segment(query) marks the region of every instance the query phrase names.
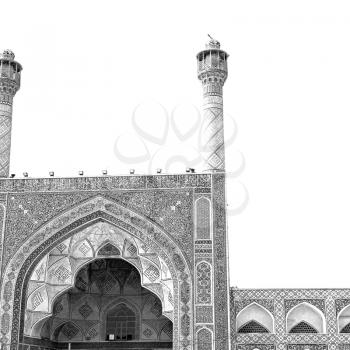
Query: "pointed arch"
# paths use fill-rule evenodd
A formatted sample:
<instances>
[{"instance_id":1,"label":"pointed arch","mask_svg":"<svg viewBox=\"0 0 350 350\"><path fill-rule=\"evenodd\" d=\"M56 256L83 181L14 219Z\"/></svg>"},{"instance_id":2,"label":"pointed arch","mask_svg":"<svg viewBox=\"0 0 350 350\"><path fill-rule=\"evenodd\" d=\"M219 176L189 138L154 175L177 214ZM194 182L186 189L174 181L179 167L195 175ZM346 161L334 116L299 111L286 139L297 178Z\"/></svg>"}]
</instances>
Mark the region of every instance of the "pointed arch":
<instances>
[{"instance_id":1,"label":"pointed arch","mask_svg":"<svg viewBox=\"0 0 350 350\"><path fill-rule=\"evenodd\" d=\"M100 256L121 256L121 253L118 247L109 241L105 241L102 246L98 248L97 255Z\"/></svg>"},{"instance_id":2,"label":"pointed arch","mask_svg":"<svg viewBox=\"0 0 350 350\"><path fill-rule=\"evenodd\" d=\"M261 305L255 302L253 302L246 306L237 314L236 319L236 331L242 330L245 325L247 332L249 329L254 330L262 330L256 333L262 333L265 328L268 333L274 333L274 317L271 312ZM243 333L245 329L241 332ZM249 323L254 322L256 323ZM252 326L252 328L249 327Z\"/></svg>"},{"instance_id":3,"label":"pointed arch","mask_svg":"<svg viewBox=\"0 0 350 350\"><path fill-rule=\"evenodd\" d=\"M0 328L5 329L4 337L10 341L12 347L17 347L18 343L23 341L24 333L24 318L26 299L26 287L34 268L45 255L78 232L95 224L103 222L114 226L119 230L135 237L152 249L165 261L169 269L171 277L174 281L174 314L178 315L174 320L174 329L178 330L174 334L173 343L174 349L178 349L181 341L189 336L193 336L193 318L192 293L193 277L189 268L189 263L174 238L161 227L144 216L140 215L112 200L98 195L76 205L56 216L45 224L41 226L24 242L8 263L4 271L4 280L1 286L1 297L9 301L4 309L4 304L0 305ZM180 298L179 289L183 291Z\"/></svg>"},{"instance_id":4,"label":"pointed arch","mask_svg":"<svg viewBox=\"0 0 350 350\"><path fill-rule=\"evenodd\" d=\"M43 327L49 319L51 315L50 314L46 314L46 316L42 318L35 322L34 323L31 330L31 337L38 338L39 338Z\"/></svg>"},{"instance_id":5,"label":"pointed arch","mask_svg":"<svg viewBox=\"0 0 350 350\"><path fill-rule=\"evenodd\" d=\"M213 348L213 335L212 331L208 328L206 327L202 327L204 328L199 329L196 334L196 346L197 344L196 350L212 350Z\"/></svg>"},{"instance_id":6,"label":"pointed arch","mask_svg":"<svg viewBox=\"0 0 350 350\"><path fill-rule=\"evenodd\" d=\"M70 289L76 285L76 281L79 274L85 267L97 260L103 260L103 257L98 256L86 261L77 268L73 273L72 278L73 284L71 285L65 286L65 288L61 290L52 298L49 311L51 316L53 312L56 301ZM142 274L142 270L141 270L139 265L132 260L127 260L122 257L118 257L118 259L122 260L127 263L134 267L137 272L134 272L139 276L141 286L153 293L159 298L159 295L155 294L155 292L148 286L142 284L142 280L141 278ZM132 278L132 273L126 277L125 284ZM107 308L114 306L115 300L109 304ZM116 277L115 279L120 287L120 282ZM125 301L131 305L133 304L125 299ZM118 303L125 302L119 300ZM137 310L136 306L132 306ZM163 300L160 300L161 305ZM163 315L168 318L168 315Z\"/></svg>"},{"instance_id":7,"label":"pointed arch","mask_svg":"<svg viewBox=\"0 0 350 350\"><path fill-rule=\"evenodd\" d=\"M64 341L69 341L73 340L78 341L82 341L83 339L83 331L75 322L71 321L66 321L68 322L64 322L57 326L53 333L53 337L57 342L62 335Z\"/></svg>"},{"instance_id":8,"label":"pointed arch","mask_svg":"<svg viewBox=\"0 0 350 350\"><path fill-rule=\"evenodd\" d=\"M106 309L103 321L105 324L106 334L116 334L116 340L134 340L140 337L140 310L133 305L128 301L124 300L120 301L113 306Z\"/></svg>"},{"instance_id":9,"label":"pointed arch","mask_svg":"<svg viewBox=\"0 0 350 350\"><path fill-rule=\"evenodd\" d=\"M286 316L286 327L287 333L290 333L293 328L297 326L296 330L303 330L312 332L312 328L316 330L316 333L326 333L326 322L325 317L322 311L313 305L307 302L301 302L289 310ZM304 322L303 325L299 323ZM293 331L294 333L297 331Z\"/></svg>"},{"instance_id":10,"label":"pointed arch","mask_svg":"<svg viewBox=\"0 0 350 350\"><path fill-rule=\"evenodd\" d=\"M350 333L350 304L348 304L339 311L337 318L337 328L339 333Z\"/></svg>"},{"instance_id":11,"label":"pointed arch","mask_svg":"<svg viewBox=\"0 0 350 350\"><path fill-rule=\"evenodd\" d=\"M211 202L209 198L202 196L195 201L195 236L197 240L207 240L212 238L211 219Z\"/></svg>"}]
</instances>

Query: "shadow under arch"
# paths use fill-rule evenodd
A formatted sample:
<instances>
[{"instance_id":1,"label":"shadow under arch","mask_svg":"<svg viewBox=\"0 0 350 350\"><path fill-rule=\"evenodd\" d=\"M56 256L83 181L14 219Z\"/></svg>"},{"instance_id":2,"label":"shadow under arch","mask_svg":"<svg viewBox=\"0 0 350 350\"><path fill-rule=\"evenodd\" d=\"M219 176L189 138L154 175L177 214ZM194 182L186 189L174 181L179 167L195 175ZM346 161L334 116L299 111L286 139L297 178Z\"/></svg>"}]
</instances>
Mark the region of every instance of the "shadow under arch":
<instances>
[{"instance_id":1,"label":"shadow under arch","mask_svg":"<svg viewBox=\"0 0 350 350\"><path fill-rule=\"evenodd\" d=\"M186 257L170 235L152 221L102 196L96 196L74 207L51 220L40 228L26 241L22 245L15 255L8 264L5 271L1 294L5 302L2 306L1 329L3 334L2 343L7 345L10 339L12 350L17 349L17 345L23 341L25 302L25 288L35 267L45 255L49 253L54 247L81 230L97 222L107 222L131 234L150 245L156 247L168 265L172 277L176 282L174 286L174 328L173 345L174 349L178 349L180 343L188 340L192 336L193 313L192 308L193 292L193 280Z\"/></svg>"},{"instance_id":2,"label":"shadow under arch","mask_svg":"<svg viewBox=\"0 0 350 350\"><path fill-rule=\"evenodd\" d=\"M106 315L103 320L104 321L106 322L104 326L105 330L106 328L106 333L108 333L107 331L109 327L109 320L113 315L118 314L121 309L123 313L127 312L129 317L130 316L135 319L135 339L138 339L140 336L140 327L141 317L140 312L131 302L127 302L126 300L119 302L115 304L105 313Z\"/></svg>"},{"instance_id":3,"label":"shadow under arch","mask_svg":"<svg viewBox=\"0 0 350 350\"><path fill-rule=\"evenodd\" d=\"M69 292L76 284L76 279L78 275L84 268L92 263L97 260L109 259L118 260L124 261L132 266L137 272L141 280L142 278L142 272L139 267L134 263L122 257L123 256L109 258L101 256L97 254L100 249L96 253L97 255L79 266L74 273L72 277L73 282L71 286L69 285L64 289L58 292L53 298L50 303L49 315L45 315L43 318L38 320L32 327L34 330L35 326L40 327L53 315L55 303L65 294ZM106 311L110 307L114 307L121 303L126 303L132 305L136 311L135 307L131 302L124 299L124 301L119 300L118 302L112 301L109 305L105 306ZM146 285L144 285L141 281L140 285L151 293L148 298L154 297L158 298L161 303L163 301L154 293L155 292ZM174 322L166 313L161 314L169 320L169 321ZM103 248L105 245L105 241L101 246ZM125 282L129 281L127 279ZM162 304L162 308L164 305Z\"/></svg>"},{"instance_id":4,"label":"shadow under arch","mask_svg":"<svg viewBox=\"0 0 350 350\"><path fill-rule=\"evenodd\" d=\"M57 339L62 328L68 325L72 324L78 329L80 334L81 334L81 340L83 340L83 335L84 333L81 327L76 323L72 321L63 321L55 330L53 336L54 339Z\"/></svg>"},{"instance_id":5,"label":"shadow under arch","mask_svg":"<svg viewBox=\"0 0 350 350\"><path fill-rule=\"evenodd\" d=\"M110 300L99 306L99 321L101 334L99 333L100 341L104 341L107 333L108 314L120 305L125 305L128 309L132 310L136 318L134 332L135 338L129 339L135 341L141 341L141 327L143 322L142 313L145 305L151 297L155 298L160 302L159 298L152 292L148 290L150 294L144 294L140 288L140 294L134 295L137 299L131 300L129 295L129 297L123 294L114 295L114 294L109 295ZM97 260L105 260L105 267L110 266L111 260L119 262L126 262L117 268L125 269L129 264L130 270L128 277L124 281L125 284L130 283L130 278L134 270L138 272L140 278L140 274L136 267L124 259L118 258L97 258L79 267L76 277L85 269L87 265L92 265ZM59 323L57 323L50 331L51 337L49 338L53 341L59 342L57 338L58 334L56 331L67 323L71 323L76 324L79 328L83 336L87 335L88 329L83 330L77 323L77 319L73 319L71 314L67 319L64 315L62 319L58 316ZM35 338L40 339L40 334L45 322L49 320L50 317L57 318L55 314L52 315L41 320L37 323L40 323L37 329L37 334L31 334L30 338ZM77 308L81 303L84 303L92 297L91 290L90 292L86 290L78 292L84 296L78 299L79 304L75 305L72 310ZM75 277L74 285L70 288L59 295L52 302L52 307L56 306L56 302L60 301L62 296L71 292L75 286L77 288L77 280ZM140 297L145 297L144 302L138 304L136 300ZM165 315L161 315L166 320L170 321ZM93 280L90 280L91 287L93 284ZM104 299L107 295L102 293ZM116 264L112 268L117 269ZM146 289L139 284L138 282L139 287ZM95 265L95 271L101 271L96 269ZM117 281L118 284L121 281ZM38 331L40 327L40 333Z\"/></svg>"}]
</instances>

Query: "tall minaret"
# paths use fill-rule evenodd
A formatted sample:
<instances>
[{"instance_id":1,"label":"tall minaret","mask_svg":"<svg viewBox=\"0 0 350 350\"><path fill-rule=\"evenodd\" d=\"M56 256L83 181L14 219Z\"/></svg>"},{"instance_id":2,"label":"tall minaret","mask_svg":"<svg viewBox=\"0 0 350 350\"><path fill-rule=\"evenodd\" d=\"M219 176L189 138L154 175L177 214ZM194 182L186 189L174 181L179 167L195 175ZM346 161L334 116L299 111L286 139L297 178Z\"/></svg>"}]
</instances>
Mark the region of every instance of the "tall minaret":
<instances>
[{"instance_id":1,"label":"tall minaret","mask_svg":"<svg viewBox=\"0 0 350 350\"><path fill-rule=\"evenodd\" d=\"M14 60L15 56L13 52L9 50L4 50L0 55L0 178L7 177L9 176L10 155L11 141L12 115L12 110L13 98L20 87L20 82L22 66Z\"/></svg>"},{"instance_id":2,"label":"tall minaret","mask_svg":"<svg viewBox=\"0 0 350 350\"><path fill-rule=\"evenodd\" d=\"M198 77L201 81L203 86L203 121L201 133L201 143L202 153L205 164L204 171L221 172L225 172L225 153L224 138L223 115L223 86L227 77L227 62L228 54L224 51L220 49L220 43L209 36L210 39L206 46L206 49L197 54L198 72Z\"/></svg>"}]
</instances>

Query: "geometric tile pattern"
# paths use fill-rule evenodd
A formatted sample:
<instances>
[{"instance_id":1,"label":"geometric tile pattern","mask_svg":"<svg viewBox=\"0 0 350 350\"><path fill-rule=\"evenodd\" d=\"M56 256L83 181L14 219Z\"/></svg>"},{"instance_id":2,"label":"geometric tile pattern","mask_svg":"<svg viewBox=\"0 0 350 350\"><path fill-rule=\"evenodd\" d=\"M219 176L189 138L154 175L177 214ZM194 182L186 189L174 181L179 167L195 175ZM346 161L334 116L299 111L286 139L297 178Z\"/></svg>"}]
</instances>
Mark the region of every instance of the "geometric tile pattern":
<instances>
[{"instance_id":1,"label":"geometric tile pattern","mask_svg":"<svg viewBox=\"0 0 350 350\"><path fill-rule=\"evenodd\" d=\"M121 255L121 254L118 248L113 245L109 243L104 246L98 251L98 255L104 255L108 256L113 255Z\"/></svg>"},{"instance_id":2,"label":"geometric tile pattern","mask_svg":"<svg viewBox=\"0 0 350 350\"><path fill-rule=\"evenodd\" d=\"M287 313L295 306L301 303L308 303L316 307L322 311L324 314L325 308L325 300L323 299L285 299L285 312Z\"/></svg>"},{"instance_id":3,"label":"geometric tile pattern","mask_svg":"<svg viewBox=\"0 0 350 350\"><path fill-rule=\"evenodd\" d=\"M337 312L347 305L350 300L350 289L250 289L250 290L231 288L230 292L231 314L231 337L233 344L237 344L237 349L251 349L250 346L261 349L262 344L268 346L275 343L277 350L288 350L324 349L335 350L342 349L346 344L350 344L350 334L338 333L337 326ZM249 304L252 299L264 299L273 300L274 308L275 333L265 334L248 334L236 333L235 326L236 305L245 304ZM285 307L290 308L303 302L306 302L324 311L326 322L326 334L318 333L296 333L292 334L286 332L286 316L287 312ZM336 301L341 299L345 301L338 302L336 307ZM345 349L350 350L350 345L349 348Z\"/></svg>"},{"instance_id":4,"label":"geometric tile pattern","mask_svg":"<svg viewBox=\"0 0 350 350\"><path fill-rule=\"evenodd\" d=\"M172 292L169 292L168 297L168 299L169 303L173 305L174 301L173 302L173 297L171 293Z\"/></svg>"},{"instance_id":5,"label":"geometric tile pattern","mask_svg":"<svg viewBox=\"0 0 350 350\"><path fill-rule=\"evenodd\" d=\"M65 336L66 338L71 339L75 337L78 334L79 330L73 323L69 322L65 324L61 330L61 331Z\"/></svg>"},{"instance_id":6,"label":"geometric tile pattern","mask_svg":"<svg viewBox=\"0 0 350 350\"><path fill-rule=\"evenodd\" d=\"M289 332L290 333L318 333L316 329L312 326L306 322L304 320L293 327L291 329Z\"/></svg>"},{"instance_id":7,"label":"geometric tile pattern","mask_svg":"<svg viewBox=\"0 0 350 350\"><path fill-rule=\"evenodd\" d=\"M340 333L350 333L350 323L349 323L343 327L340 331Z\"/></svg>"},{"instance_id":8,"label":"geometric tile pattern","mask_svg":"<svg viewBox=\"0 0 350 350\"><path fill-rule=\"evenodd\" d=\"M162 331L163 331L168 335L171 340L173 336L173 325L171 321L169 321L163 326Z\"/></svg>"},{"instance_id":9,"label":"geometric tile pattern","mask_svg":"<svg viewBox=\"0 0 350 350\"><path fill-rule=\"evenodd\" d=\"M67 250L67 247L63 242L59 244L56 248L61 254L66 248Z\"/></svg>"},{"instance_id":10,"label":"geometric tile pattern","mask_svg":"<svg viewBox=\"0 0 350 350\"><path fill-rule=\"evenodd\" d=\"M287 346L287 350L307 350L305 349L314 350L327 350L328 348L329 347L325 344L288 344Z\"/></svg>"},{"instance_id":11,"label":"geometric tile pattern","mask_svg":"<svg viewBox=\"0 0 350 350\"><path fill-rule=\"evenodd\" d=\"M200 304L210 304L211 302L211 267L208 263L204 262L201 262L197 267L197 282L196 286L197 290L197 303Z\"/></svg>"},{"instance_id":12,"label":"geometric tile pattern","mask_svg":"<svg viewBox=\"0 0 350 350\"><path fill-rule=\"evenodd\" d=\"M236 349L239 350L253 350L257 349L262 350L273 350L275 349L275 345L273 344L238 344L237 346L236 344Z\"/></svg>"},{"instance_id":13,"label":"geometric tile pattern","mask_svg":"<svg viewBox=\"0 0 350 350\"><path fill-rule=\"evenodd\" d=\"M81 306L78 310L78 311L85 320L93 311L93 310L87 302Z\"/></svg>"},{"instance_id":14,"label":"geometric tile pattern","mask_svg":"<svg viewBox=\"0 0 350 350\"><path fill-rule=\"evenodd\" d=\"M199 198L196 202L196 239L210 239L210 232L211 228L210 221L210 201L206 198Z\"/></svg>"},{"instance_id":15,"label":"geometric tile pattern","mask_svg":"<svg viewBox=\"0 0 350 350\"><path fill-rule=\"evenodd\" d=\"M148 328L146 328L143 332L143 334L146 335L144 336L148 338L152 336L153 332Z\"/></svg>"},{"instance_id":16,"label":"geometric tile pattern","mask_svg":"<svg viewBox=\"0 0 350 350\"><path fill-rule=\"evenodd\" d=\"M134 246L136 245L130 244L128 248L127 249L127 250L130 254L132 256L136 256L137 254L137 248Z\"/></svg>"},{"instance_id":17,"label":"geometric tile pattern","mask_svg":"<svg viewBox=\"0 0 350 350\"><path fill-rule=\"evenodd\" d=\"M109 293L113 288L116 284L116 282L114 278L109 274L108 274L104 280L103 286L101 290L105 293Z\"/></svg>"},{"instance_id":18,"label":"geometric tile pattern","mask_svg":"<svg viewBox=\"0 0 350 350\"><path fill-rule=\"evenodd\" d=\"M54 305L53 314L54 316L58 315L61 311L63 311L64 308L61 301L57 301Z\"/></svg>"},{"instance_id":19,"label":"geometric tile pattern","mask_svg":"<svg viewBox=\"0 0 350 350\"><path fill-rule=\"evenodd\" d=\"M212 348L212 335L211 331L205 328L201 329L197 332L197 339L198 349L205 350L211 350Z\"/></svg>"},{"instance_id":20,"label":"geometric tile pattern","mask_svg":"<svg viewBox=\"0 0 350 350\"><path fill-rule=\"evenodd\" d=\"M196 306L196 322L199 323L212 323L213 321L213 307L211 306Z\"/></svg>"},{"instance_id":21,"label":"geometric tile pattern","mask_svg":"<svg viewBox=\"0 0 350 350\"><path fill-rule=\"evenodd\" d=\"M71 274L71 273L64 265L60 265L53 273L60 282L64 283L68 278Z\"/></svg>"},{"instance_id":22,"label":"geometric tile pattern","mask_svg":"<svg viewBox=\"0 0 350 350\"><path fill-rule=\"evenodd\" d=\"M275 312L274 300L272 299L237 299L239 300L235 300L234 307L235 315L236 315L247 306L253 303L255 303L263 307L272 313L273 316Z\"/></svg>"},{"instance_id":23,"label":"geometric tile pattern","mask_svg":"<svg viewBox=\"0 0 350 350\"><path fill-rule=\"evenodd\" d=\"M162 314L162 306L159 300L155 298L154 297L154 301L152 307L150 308L150 312L156 316L156 317L160 317Z\"/></svg>"},{"instance_id":24,"label":"geometric tile pattern","mask_svg":"<svg viewBox=\"0 0 350 350\"><path fill-rule=\"evenodd\" d=\"M0 100L0 177L8 177L9 175L10 148L11 146L11 120L12 122L11 115L13 113L7 113L2 107L3 105Z\"/></svg>"},{"instance_id":25,"label":"geometric tile pattern","mask_svg":"<svg viewBox=\"0 0 350 350\"><path fill-rule=\"evenodd\" d=\"M73 202L69 210L56 213L52 216L52 220L45 221L44 212L41 221L47 223L40 227L31 235L27 235L26 239L26 243L19 245L20 249L11 259L13 262L14 269L12 274L6 273L6 279L3 284L4 286L11 279L10 283L13 290L15 289L13 283L25 278L25 269L31 269L32 257L35 254L43 258L48 250L55 248L51 260L55 260L51 266L46 281L49 300L45 302L50 304L54 297L54 286L59 285L60 291L64 288L63 284L72 285L74 281L73 277L79 268L85 262L82 258L86 249L79 249L79 242L86 239L90 245L91 255L88 257L94 260L100 244L94 246L94 242L101 238L96 235L94 238L91 233L92 229L103 227L109 229L104 231L99 231L106 237L99 241L101 243L110 237L112 241L118 244L117 239L114 238L116 230L120 230L124 236L120 244L122 248L126 239L135 240L137 243L137 255L139 250L138 245L139 241L144 240L149 245L151 253L158 255L168 266L170 272L167 278L166 285L171 291L176 302L174 306L178 311L172 315L173 310L168 302L164 303L166 310L171 318L181 327L175 327L174 332L174 337L178 342L184 338L182 330L189 332L187 337L192 337L193 329L191 326L193 311L192 298L192 283L191 272L188 267L194 257L183 255L178 239L175 234L173 239L167 236L160 225L155 225L149 220L143 218L138 221L131 219L141 217L141 215L132 213L129 209L125 209L112 201L106 199L99 194L94 197L93 188L91 193L89 192L91 199L81 201L78 206ZM16 331L20 338L23 333L20 327L16 326L21 318L21 310L12 310L13 306L11 301L11 311L14 315L7 322L8 313L1 314L0 326L9 323L9 331L5 331L1 334L12 335L12 339L18 339L15 335ZM64 253L64 263L59 262L56 266L56 262L59 255L54 242L60 240L66 242L70 240L69 247L65 248ZM193 205L191 196L192 190L184 189L177 189L175 196L180 199L182 203L188 202ZM192 176L180 176L179 179L183 179L191 178L191 182L184 184L187 187L193 187L197 181L197 177L203 178L202 182L207 184L208 175L194 175L192 181ZM125 250L123 250L123 259L128 260L135 265L138 261L140 272L145 276L145 270L142 270L144 259L141 255L136 259L132 259L125 255ZM86 220L98 218L111 220L115 225L104 222L99 222L92 225L86 225L83 230L79 229ZM157 281L161 278L159 270L153 265L151 269L146 270L152 281L157 277ZM191 240L188 234L182 241L187 243L186 251L191 251L192 244L187 244ZM187 210L181 212L182 218L181 224L187 224L188 219L186 218ZM188 291L179 293L180 286L184 286L187 279ZM22 296L10 290L11 297L15 297L15 301ZM163 201L164 208L167 208L168 199L164 196ZM162 179L161 183L163 187L160 191L166 193L163 188L167 186ZM160 298L165 298L169 292L160 294ZM75 326L78 330L82 327L78 321ZM9 306L2 304L1 307L2 311ZM39 218L39 213L38 216L30 216L31 220ZM56 196L69 196L62 192ZM22 258L26 259L19 262L20 254L23 254ZM73 293L79 293L78 289L74 287ZM178 283L170 284L172 278ZM107 236L107 234L113 230L112 236ZM139 192L143 195L142 191L136 191L137 197ZM96 291L96 285L90 287ZM52 310L51 305L49 305L48 312ZM168 227L175 224L171 223L167 223ZM119 209L116 213L111 211L115 209ZM187 191L189 200L185 198ZM145 268L149 268L150 264L146 264ZM33 212L33 207L29 207L30 211ZM16 205L20 199L16 198ZM163 217L171 219L169 215ZM177 230L179 236L182 231ZM111 285L106 282L105 287ZM82 276L84 282L88 281ZM30 199L35 202L35 197ZM193 230L188 225L187 229ZM161 286L161 280L157 285ZM182 302L186 297L186 303ZM87 334L81 334L81 338ZM15 274L14 278L7 276L11 276ZM63 281L68 283L57 283ZM158 244L159 249L155 249ZM108 203L109 208L105 207ZM154 214L149 213L150 217ZM73 250L75 255L71 254ZM30 183L32 179L28 179ZM0 187L4 185L0 183ZM155 199L153 195L152 201ZM6 254L10 254L7 250ZM15 275L17 272L19 277ZM51 277L55 274L55 278ZM144 279L141 279L142 284ZM102 211L96 211L98 209ZM188 315L185 317L181 316Z\"/></svg>"},{"instance_id":26,"label":"geometric tile pattern","mask_svg":"<svg viewBox=\"0 0 350 350\"><path fill-rule=\"evenodd\" d=\"M340 311L346 307L346 306L350 305L350 299L337 299L335 300L336 306L336 314L338 315Z\"/></svg>"},{"instance_id":27,"label":"geometric tile pattern","mask_svg":"<svg viewBox=\"0 0 350 350\"><path fill-rule=\"evenodd\" d=\"M160 277L160 273L158 269L153 265L149 265L149 267L144 271L144 275L148 277L151 282L153 282L159 278Z\"/></svg>"},{"instance_id":28,"label":"geometric tile pattern","mask_svg":"<svg viewBox=\"0 0 350 350\"><path fill-rule=\"evenodd\" d=\"M98 334L97 330L94 328L92 328L87 332L87 336L91 339L95 338Z\"/></svg>"},{"instance_id":29,"label":"geometric tile pattern","mask_svg":"<svg viewBox=\"0 0 350 350\"><path fill-rule=\"evenodd\" d=\"M40 291L38 291L34 293L31 298L32 306L32 310L35 310L44 300L42 296Z\"/></svg>"},{"instance_id":30,"label":"geometric tile pattern","mask_svg":"<svg viewBox=\"0 0 350 350\"><path fill-rule=\"evenodd\" d=\"M238 329L238 333L269 333L269 331L263 326L259 323L253 320L252 320L242 326Z\"/></svg>"},{"instance_id":31,"label":"geometric tile pattern","mask_svg":"<svg viewBox=\"0 0 350 350\"><path fill-rule=\"evenodd\" d=\"M95 263L86 264L78 273L78 275L87 276L88 287L84 291L74 288L66 291L53 305L55 314L60 323L63 322L62 327L58 326L55 330L50 327L56 327L55 318L49 327L48 334L57 334L53 339L65 340L61 338L64 331L68 336L68 330L75 341L79 341L80 337L83 337L83 341L93 342L98 341L105 341L105 323L106 317L112 316L108 311L116 307L111 305L128 305L133 305L133 310L138 310L133 316L135 319L135 315L139 318L138 325L148 325L142 329L142 334L138 331L137 336L148 340L157 341L161 339L167 340L167 335L172 333L172 324L166 317L161 314L162 309L160 300L147 290L140 289L140 279L138 279L139 283L139 287L136 295L135 290L126 289L122 288L118 289L113 289L113 295L105 293L101 293L96 287L96 278L104 282L103 289L105 289L106 281L112 271L123 271L131 277L137 272L136 268L132 266L123 260L112 260L106 257L103 266L103 270L97 269ZM120 322L128 321L123 318L122 309L118 309L118 311L114 316L120 318ZM74 336L73 329L79 328L83 334L78 337ZM63 329L64 324L69 322L72 324ZM129 286L127 277L124 286ZM132 323L123 325L132 327ZM113 282L119 284L113 277ZM64 307L66 312L60 312ZM162 331L167 333L161 335ZM127 307L128 312L132 311ZM145 314L142 310L146 310Z\"/></svg>"},{"instance_id":32,"label":"geometric tile pattern","mask_svg":"<svg viewBox=\"0 0 350 350\"><path fill-rule=\"evenodd\" d=\"M88 285L87 281L84 280L81 275L78 275L76 279L75 286L79 289L83 291L86 291L88 286Z\"/></svg>"},{"instance_id":33,"label":"geometric tile pattern","mask_svg":"<svg viewBox=\"0 0 350 350\"><path fill-rule=\"evenodd\" d=\"M91 249L89 245L86 243L84 242L80 245L79 250L84 256L86 256Z\"/></svg>"},{"instance_id":34,"label":"geometric tile pattern","mask_svg":"<svg viewBox=\"0 0 350 350\"><path fill-rule=\"evenodd\" d=\"M35 270L35 274L37 275L37 280L42 280L42 276L46 273L45 272L44 264L41 264L39 268Z\"/></svg>"},{"instance_id":35,"label":"geometric tile pattern","mask_svg":"<svg viewBox=\"0 0 350 350\"><path fill-rule=\"evenodd\" d=\"M200 139L201 154L204 159L206 170L225 170L225 151L224 138L223 115L223 94L222 89L227 76L227 67L225 57L211 55L211 53L201 53L203 59L198 61L198 78L202 81L203 93L203 119L201 129L201 141Z\"/></svg>"}]
</instances>

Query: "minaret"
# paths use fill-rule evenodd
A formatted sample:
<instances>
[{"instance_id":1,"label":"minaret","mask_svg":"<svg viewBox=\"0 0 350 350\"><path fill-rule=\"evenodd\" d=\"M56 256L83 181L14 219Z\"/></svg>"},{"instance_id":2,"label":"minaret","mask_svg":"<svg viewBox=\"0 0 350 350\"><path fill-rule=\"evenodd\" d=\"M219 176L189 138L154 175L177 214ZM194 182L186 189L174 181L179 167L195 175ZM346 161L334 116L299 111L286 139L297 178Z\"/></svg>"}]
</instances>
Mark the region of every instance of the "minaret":
<instances>
[{"instance_id":1,"label":"minaret","mask_svg":"<svg viewBox=\"0 0 350 350\"><path fill-rule=\"evenodd\" d=\"M11 141L12 115L12 105L14 96L20 87L20 82L22 66L14 60L15 56L13 52L9 50L4 50L0 55L0 178L7 177L9 176L10 155Z\"/></svg>"},{"instance_id":2,"label":"minaret","mask_svg":"<svg viewBox=\"0 0 350 350\"><path fill-rule=\"evenodd\" d=\"M206 46L206 49L197 54L198 72L198 78L201 80L203 88L203 121L201 133L201 149L205 166L204 171L221 172L225 172L225 151L224 138L223 115L223 86L227 77L227 62L228 54L224 51L220 49L220 43L209 36L210 39Z\"/></svg>"}]
</instances>

